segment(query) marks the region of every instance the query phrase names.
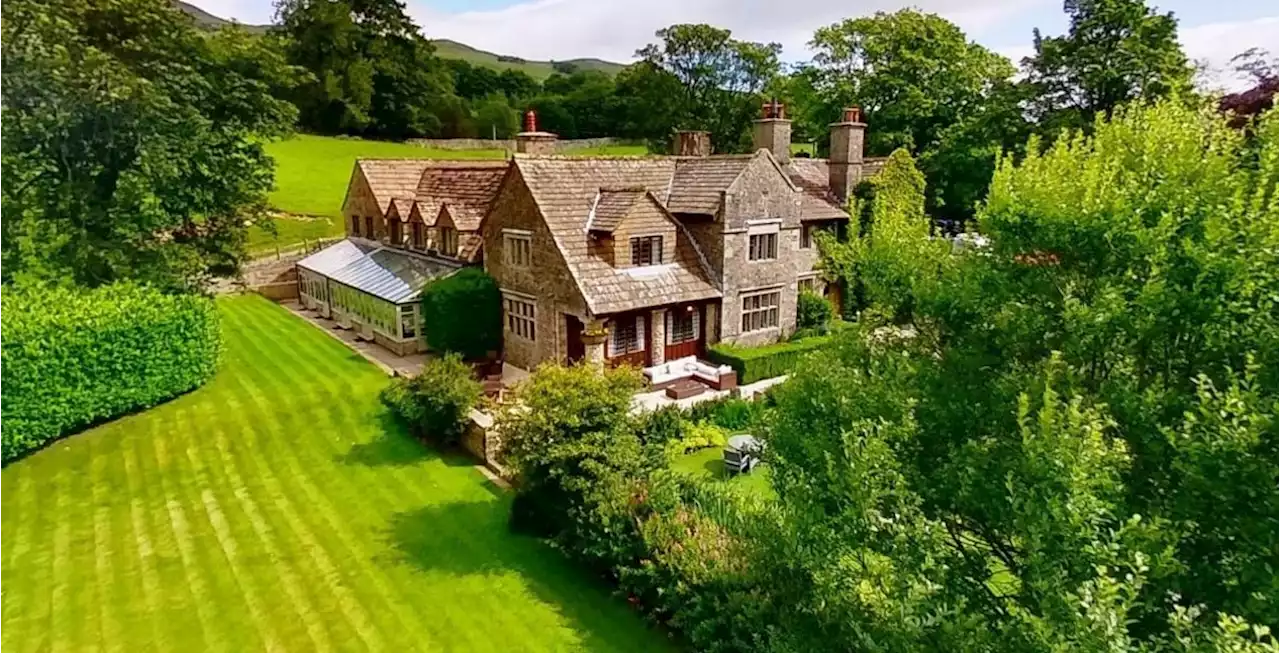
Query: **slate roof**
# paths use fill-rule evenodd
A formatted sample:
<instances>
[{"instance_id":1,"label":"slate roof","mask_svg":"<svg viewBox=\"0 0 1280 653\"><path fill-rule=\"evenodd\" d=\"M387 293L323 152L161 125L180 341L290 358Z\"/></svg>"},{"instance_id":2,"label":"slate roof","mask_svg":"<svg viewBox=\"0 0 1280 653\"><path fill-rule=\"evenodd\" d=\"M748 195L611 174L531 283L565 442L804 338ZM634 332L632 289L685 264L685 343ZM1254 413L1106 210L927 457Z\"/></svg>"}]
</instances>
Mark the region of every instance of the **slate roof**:
<instances>
[{"instance_id":1,"label":"slate roof","mask_svg":"<svg viewBox=\"0 0 1280 653\"><path fill-rule=\"evenodd\" d=\"M385 214L392 202L401 199L418 201L421 214L428 225L433 224L442 203L450 203L454 216L461 221L459 230L475 230L497 191L502 178L509 166L506 161L491 161L477 160L451 161L416 159L358 159L357 164L367 180L380 210ZM408 218L409 205L396 206L403 220Z\"/></svg>"},{"instance_id":2,"label":"slate roof","mask_svg":"<svg viewBox=\"0 0 1280 653\"><path fill-rule=\"evenodd\" d=\"M793 158L784 168L792 181L801 191L801 220L849 218L841 207L840 203L830 191L829 167L826 159Z\"/></svg>"},{"instance_id":3,"label":"slate roof","mask_svg":"<svg viewBox=\"0 0 1280 653\"><path fill-rule=\"evenodd\" d=\"M664 265L617 269L606 261L591 254L587 222L602 190L628 188L630 192L617 194L619 203L645 188L644 201L649 201L665 212L661 199L669 187L675 166L674 158L603 158L515 157L514 162L539 208L550 232L592 313L600 315L671 303L720 297L720 293L691 238L673 217L666 215L679 228L675 260Z\"/></svg>"},{"instance_id":4,"label":"slate roof","mask_svg":"<svg viewBox=\"0 0 1280 653\"><path fill-rule=\"evenodd\" d=\"M698 213L714 215L720 206L721 193L733 183L756 155L723 155L712 157L689 157L676 159L674 173L670 186L670 194L666 200L667 208L673 213Z\"/></svg>"},{"instance_id":5,"label":"slate roof","mask_svg":"<svg viewBox=\"0 0 1280 653\"><path fill-rule=\"evenodd\" d=\"M509 166L506 161L475 161L471 162L450 162L446 165L432 165L425 169L416 188L415 198L421 203L424 217L429 216L434 220L443 204L448 204L457 229L461 231L473 231L479 229L480 223L494 197Z\"/></svg>"},{"instance_id":6,"label":"slate roof","mask_svg":"<svg viewBox=\"0 0 1280 653\"><path fill-rule=\"evenodd\" d=\"M335 281L391 302L399 304L417 300L422 288L431 280L448 275L460 268L460 264L385 247L378 243L356 238L349 238L300 260L298 266L325 276Z\"/></svg>"}]
</instances>

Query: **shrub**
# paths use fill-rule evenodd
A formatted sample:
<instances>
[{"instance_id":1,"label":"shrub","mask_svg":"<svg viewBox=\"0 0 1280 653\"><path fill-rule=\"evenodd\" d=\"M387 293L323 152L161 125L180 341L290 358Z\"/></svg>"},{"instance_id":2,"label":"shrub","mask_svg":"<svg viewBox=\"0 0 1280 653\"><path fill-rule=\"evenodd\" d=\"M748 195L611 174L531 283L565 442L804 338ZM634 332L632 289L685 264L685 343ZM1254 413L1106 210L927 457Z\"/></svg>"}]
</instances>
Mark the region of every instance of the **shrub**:
<instances>
[{"instance_id":1,"label":"shrub","mask_svg":"<svg viewBox=\"0 0 1280 653\"><path fill-rule=\"evenodd\" d=\"M723 447L727 444L730 429L706 421L684 424L683 435L681 439L667 442L665 448L667 456L677 456L701 449Z\"/></svg>"},{"instance_id":2,"label":"shrub","mask_svg":"<svg viewBox=\"0 0 1280 653\"><path fill-rule=\"evenodd\" d=\"M466 359L483 358L502 348L502 320L501 293L494 279L479 267L468 267L431 283L424 289L421 303L424 334L427 343L432 349L442 352L456 352Z\"/></svg>"},{"instance_id":3,"label":"shrub","mask_svg":"<svg viewBox=\"0 0 1280 653\"><path fill-rule=\"evenodd\" d=\"M824 298L812 292L804 291L799 294L797 304L797 327L801 330L813 330L825 333L833 314L831 304Z\"/></svg>"},{"instance_id":4,"label":"shrub","mask_svg":"<svg viewBox=\"0 0 1280 653\"><path fill-rule=\"evenodd\" d=\"M211 299L189 295L169 295L131 284L116 284L91 290L45 287L4 291L0 348L4 372L3 429L3 461L8 462L72 432L131 411L149 407L202 385L215 374L220 348L218 314Z\"/></svg>"},{"instance_id":5,"label":"shrub","mask_svg":"<svg viewBox=\"0 0 1280 653\"><path fill-rule=\"evenodd\" d=\"M789 374L807 353L826 347L830 342L830 336L819 336L804 339L751 348L742 348L724 344L711 347L708 352L708 358L717 363L728 365L737 372L738 382L742 384L752 383L760 380Z\"/></svg>"},{"instance_id":6,"label":"shrub","mask_svg":"<svg viewBox=\"0 0 1280 653\"><path fill-rule=\"evenodd\" d=\"M683 439L685 427L685 411L676 405L667 405L655 410L644 413L637 417L636 434L644 445L665 445L666 443Z\"/></svg>"},{"instance_id":7,"label":"shrub","mask_svg":"<svg viewBox=\"0 0 1280 653\"><path fill-rule=\"evenodd\" d=\"M379 395L382 401L417 437L444 445L453 445L459 442L465 431L468 413L478 402L482 391L480 383L473 378L470 367L456 354L447 354L441 358L432 358L425 363L419 375L408 379L398 378Z\"/></svg>"},{"instance_id":8,"label":"shrub","mask_svg":"<svg viewBox=\"0 0 1280 653\"><path fill-rule=\"evenodd\" d=\"M689 409L689 420L696 422L708 422L732 431L747 429L758 422L764 409L764 405L757 402L735 397L726 396L696 404Z\"/></svg>"}]
</instances>

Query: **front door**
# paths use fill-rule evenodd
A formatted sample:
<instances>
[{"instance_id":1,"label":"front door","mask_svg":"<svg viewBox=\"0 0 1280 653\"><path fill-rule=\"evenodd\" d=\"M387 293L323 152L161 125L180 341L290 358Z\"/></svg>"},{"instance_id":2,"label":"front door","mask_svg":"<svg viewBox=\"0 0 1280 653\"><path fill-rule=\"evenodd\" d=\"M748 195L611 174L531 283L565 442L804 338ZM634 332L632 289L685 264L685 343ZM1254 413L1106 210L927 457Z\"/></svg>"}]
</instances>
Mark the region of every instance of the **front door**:
<instances>
[{"instance_id":1,"label":"front door","mask_svg":"<svg viewBox=\"0 0 1280 653\"><path fill-rule=\"evenodd\" d=\"M565 314L567 339L566 343L567 347L567 363L571 365L580 361L585 357L585 348L582 336L584 326L580 319L573 315Z\"/></svg>"},{"instance_id":2,"label":"front door","mask_svg":"<svg viewBox=\"0 0 1280 653\"><path fill-rule=\"evenodd\" d=\"M705 352L705 340L701 305L687 305L670 308L666 313L666 333L665 360L669 361L690 356L702 356Z\"/></svg>"}]
</instances>

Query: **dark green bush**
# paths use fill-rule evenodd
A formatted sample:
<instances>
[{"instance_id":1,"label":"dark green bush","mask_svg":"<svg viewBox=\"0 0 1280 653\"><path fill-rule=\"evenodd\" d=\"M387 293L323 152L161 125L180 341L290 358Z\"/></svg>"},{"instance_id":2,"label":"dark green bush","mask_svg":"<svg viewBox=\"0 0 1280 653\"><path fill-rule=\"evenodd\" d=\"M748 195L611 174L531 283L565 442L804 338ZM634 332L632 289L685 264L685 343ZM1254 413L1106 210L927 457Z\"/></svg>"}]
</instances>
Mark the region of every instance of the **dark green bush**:
<instances>
[{"instance_id":1,"label":"dark green bush","mask_svg":"<svg viewBox=\"0 0 1280 653\"><path fill-rule=\"evenodd\" d=\"M441 358L430 358L417 376L410 378L396 378L380 395L381 400L409 429L417 437L444 445L453 445L459 442L465 431L469 411L478 403L482 392L481 384L473 378L471 368L462 361L459 355L450 353Z\"/></svg>"},{"instance_id":2,"label":"dark green bush","mask_svg":"<svg viewBox=\"0 0 1280 653\"><path fill-rule=\"evenodd\" d=\"M169 295L130 284L118 284L90 290L42 287L19 290L6 289L3 295L2 325L3 403L3 461L9 462L58 438L102 421L161 402L202 385L215 373L220 349L218 314L211 299L188 295Z\"/></svg>"},{"instance_id":3,"label":"dark green bush","mask_svg":"<svg viewBox=\"0 0 1280 653\"><path fill-rule=\"evenodd\" d=\"M736 370L739 384L753 383L760 380L790 374L806 353L826 347L830 342L830 336L818 336L758 347L745 348L722 344L711 347L708 351L708 358L717 363L728 365Z\"/></svg>"},{"instance_id":4,"label":"dark green bush","mask_svg":"<svg viewBox=\"0 0 1280 653\"><path fill-rule=\"evenodd\" d=\"M688 419L693 422L707 422L732 431L738 431L749 428L760 420L764 406L757 402L739 398L726 396L693 405L689 410Z\"/></svg>"},{"instance_id":5,"label":"dark green bush","mask_svg":"<svg viewBox=\"0 0 1280 653\"><path fill-rule=\"evenodd\" d=\"M456 352L466 359L479 359L500 351L502 344L502 318L501 293L494 279L480 267L467 267L428 285L423 292L421 310L425 340L431 349L441 352Z\"/></svg>"},{"instance_id":6,"label":"dark green bush","mask_svg":"<svg viewBox=\"0 0 1280 653\"><path fill-rule=\"evenodd\" d=\"M684 436L684 431L686 419L686 412L678 406L668 405L655 410L643 413L636 418L637 422L636 432L642 443L646 445L664 445L669 442L681 440Z\"/></svg>"},{"instance_id":7,"label":"dark green bush","mask_svg":"<svg viewBox=\"0 0 1280 653\"><path fill-rule=\"evenodd\" d=\"M805 291L798 294L797 307L797 326L799 330L814 330L818 332L824 332L828 326L833 314L832 306L824 297L811 292Z\"/></svg>"}]
</instances>

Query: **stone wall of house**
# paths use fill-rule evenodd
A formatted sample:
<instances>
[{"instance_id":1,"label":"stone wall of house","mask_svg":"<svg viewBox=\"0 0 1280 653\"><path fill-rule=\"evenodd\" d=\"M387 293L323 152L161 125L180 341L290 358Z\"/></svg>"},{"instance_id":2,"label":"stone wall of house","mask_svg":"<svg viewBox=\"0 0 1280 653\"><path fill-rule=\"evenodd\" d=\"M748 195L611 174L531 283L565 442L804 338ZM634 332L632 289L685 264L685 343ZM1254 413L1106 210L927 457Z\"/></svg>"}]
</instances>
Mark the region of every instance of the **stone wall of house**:
<instances>
[{"instance_id":1,"label":"stone wall of house","mask_svg":"<svg viewBox=\"0 0 1280 653\"><path fill-rule=\"evenodd\" d=\"M613 234L614 251L613 256L613 265L618 268L634 267L636 264L632 259L631 237L662 236L662 263L668 263L674 261L676 257L677 231L678 227L666 218L666 213L651 200L645 198L635 204L629 213L618 225Z\"/></svg>"},{"instance_id":2,"label":"stone wall of house","mask_svg":"<svg viewBox=\"0 0 1280 653\"><path fill-rule=\"evenodd\" d=\"M719 319L721 341L751 346L777 341L794 331L796 316L797 275L812 268L812 253L800 249L800 200L783 174L767 158L757 157L745 170L726 195L725 205L722 266L724 270L723 297ZM779 295L779 327L742 334L742 296L756 291L777 291ZM749 261L750 236L757 231L765 232L777 229L777 258L765 261Z\"/></svg>"},{"instance_id":3,"label":"stone wall of house","mask_svg":"<svg viewBox=\"0 0 1280 653\"><path fill-rule=\"evenodd\" d=\"M348 236L352 235L352 226L353 218L358 218L360 222L361 236L369 237L364 232L364 217L369 216L374 218L375 231L380 234L383 229L382 224L382 213L362 172L357 169L350 179L345 202L342 209L344 224L344 231Z\"/></svg>"},{"instance_id":4,"label":"stone wall of house","mask_svg":"<svg viewBox=\"0 0 1280 653\"><path fill-rule=\"evenodd\" d=\"M542 361L564 361L567 356L567 340L566 313L583 319L587 314L584 301L522 178L518 173L507 177L499 191L483 230L484 266L503 291L532 297L536 307L536 334L532 342L511 332L504 313L504 351L507 362L530 371ZM517 230L530 233L531 262L525 267L509 265L504 249L504 230Z\"/></svg>"}]
</instances>

